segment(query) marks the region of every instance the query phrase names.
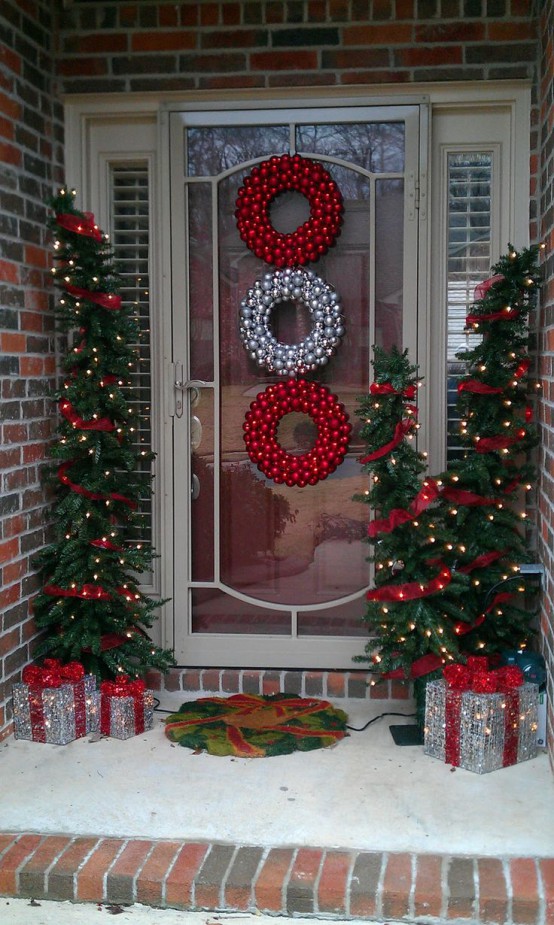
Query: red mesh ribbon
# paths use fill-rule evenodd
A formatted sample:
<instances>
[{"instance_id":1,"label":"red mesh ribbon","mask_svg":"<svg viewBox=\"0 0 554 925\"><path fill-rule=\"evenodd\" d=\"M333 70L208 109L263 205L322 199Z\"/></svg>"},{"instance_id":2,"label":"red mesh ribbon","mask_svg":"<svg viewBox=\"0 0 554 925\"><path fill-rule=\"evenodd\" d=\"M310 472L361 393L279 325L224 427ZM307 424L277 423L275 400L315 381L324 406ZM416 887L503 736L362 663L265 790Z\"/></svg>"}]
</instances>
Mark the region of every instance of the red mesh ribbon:
<instances>
[{"instance_id":1,"label":"red mesh ribbon","mask_svg":"<svg viewBox=\"0 0 554 925\"><path fill-rule=\"evenodd\" d=\"M438 575L425 584L418 582L413 582L395 585L384 585L367 593L366 598L371 601L398 602L414 600L425 597L442 590L451 582L451 574L450 570L447 566L442 565Z\"/></svg>"},{"instance_id":2,"label":"red mesh ribbon","mask_svg":"<svg viewBox=\"0 0 554 925\"><path fill-rule=\"evenodd\" d=\"M106 494L93 492L71 481L66 471L72 467L72 461L69 461L59 466L58 471L58 478L60 482L68 487L73 491L91 500L111 500L120 501L133 509L137 508L137 503L119 493L112 493Z\"/></svg>"},{"instance_id":3,"label":"red mesh ribbon","mask_svg":"<svg viewBox=\"0 0 554 925\"><path fill-rule=\"evenodd\" d=\"M519 315L519 311L510 307L506 307L500 311L484 314L469 314L466 318L466 325L474 324L486 321L495 321L499 320L510 321L515 320Z\"/></svg>"},{"instance_id":4,"label":"red mesh ribbon","mask_svg":"<svg viewBox=\"0 0 554 925\"><path fill-rule=\"evenodd\" d=\"M492 498L487 498L470 491L449 486L442 490L442 496L447 500L463 506L491 506L498 504L498 499Z\"/></svg>"},{"instance_id":5,"label":"red mesh ribbon","mask_svg":"<svg viewBox=\"0 0 554 925\"><path fill-rule=\"evenodd\" d=\"M101 231L95 223L93 213L85 213L82 215L78 215L67 213L61 213L56 215L56 221L59 226L64 229L74 233L93 238L97 241L101 242L103 238Z\"/></svg>"},{"instance_id":6,"label":"red mesh ribbon","mask_svg":"<svg viewBox=\"0 0 554 925\"><path fill-rule=\"evenodd\" d=\"M519 364L514 372L514 377L518 379L522 378L526 374L530 367L530 360L526 358Z\"/></svg>"},{"instance_id":7,"label":"red mesh ribbon","mask_svg":"<svg viewBox=\"0 0 554 925\"><path fill-rule=\"evenodd\" d=\"M21 680L32 688L41 689L52 687L58 688L63 684L74 684L84 678L85 672L81 663L73 661L63 665L59 659L44 659L43 666L31 665L24 667Z\"/></svg>"},{"instance_id":8,"label":"red mesh ribbon","mask_svg":"<svg viewBox=\"0 0 554 925\"><path fill-rule=\"evenodd\" d=\"M499 283L504 282L505 278L502 274L497 274L479 283L474 290L474 302L481 301L485 296L491 287Z\"/></svg>"},{"instance_id":9,"label":"red mesh ribbon","mask_svg":"<svg viewBox=\"0 0 554 925\"><path fill-rule=\"evenodd\" d=\"M386 455L398 446L406 435L412 430L415 424L415 418L417 414L417 409L413 406L407 406L413 416L404 419L396 424L393 439L373 452L360 459L360 463L364 464L368 462L382 457Z\"/></svg>"},{"instance_id":10,"label":"red mesh ribbon","mask_svg":"<svg viewBox=\"0 0 554 925\"><path fill-rule=\"evenodd\" d=\"M479 453L485 453L505 449L518 443L525 435L525 431L523 433L515 437L511 437L500 435L480 438L475 445L475 451Z\"/></svg>"},{"instance_id":11,"label":"red mesh ribbon","mask_svg":"<svg viewBox=\"0 0 554 925\"><path fill-rule=\"evenodd\" d=\"M473 379L460 382L457 387L459 393L465 391L478 394L500 394L504 391L502 387L494 387Z\"/></svg>"},{"instance_id":12,"label":"red mesh ribbon","mask_svg":"<svg viewBox=\"0 0 554 925\"><path fill-rule=\"evenodd\" d=\"M112 310L116 310L120 309L122 300L120 295L96 291L89 291L66 283L65 286L67 292L76 298L85 300L98 305L103 308Z\"/></svg>"},{"instance_id":13,"label":"red mesh ribbon","mask_svg":"<svg viewBox=\"0 0 554 925\"><path fill-rule=\"evenodd\" d=\"M477 557L471 562L459 568L458 571L467 574L477 568L484 568L500 558L506 553L506 549L501 551L493 551L486 553L484 553Z\"/></svg>"},{"instance_id":14,"label":"red mesh ribbon","mask_svg":"<svg viewBox=\"0 0 554 925\"><path fill-rule=\"evenodd\" d=\"M100 725L101 733L110 736L111 702L111 697L124 697L133 699L135 734L144 733L144 694L146 687L144 681L138 679L131 681L128 676L123 675L115 681L103 681L100 686L101 698L101 710Z\"/></svg>"},{"instance_id":15,"label":"red mesh ribbon","mask_svg":"<svg viewBox=\"0 0 554 925\"><path fill-rule=\"evenodd\" d=\"M414 680L442 667L445 662L440 656L430 653L414 661L410 667L408 674L403 668L394 669L382 675L383 679L410 679Z\"/></svg>"},{"instance_id":16,"label":"red mesh ribbon","mask_svg":"<svg viewBox=\"0 0 554 925\"><path fill-rule=\"evenodd\" d=\"M65 589L57 585L50 584L43 587L43 593L49 596L96 600L110 600L112 595L101 586L86 583L79 587Z\"/></svg>"},{"instance_id":17,"label":"red mesh ribbon","mask_svg":"<svg viewBox=\"0 0 554 925\"><path fill-rule=\"evenodd\" d=\"M110 541L106 538L101 538L90 541L90 545L94 546L94 547L117 552L122 551L123 547L117 546Z\"/></svg>"},{"instance_id":18,"label":"red mesh ribbon","mask_svg":"<svg viewBox=\"0 0 554 925\"><path fill-rule=\"evenodd\" d=\"M414 399L416 396L416 386L411 385L401 392L394 388L391 383L386 382L384 383L379 383L375 382L370 385L370 394L375 395L401 395L409 399Z\"/></svg>"},{"instance_id":19,"label":"red mesh ribbon","mask_svg":"<svg viewBox=\"0 0 554 925\"><path fill-rule=\"evenodd\" d=\"M412 520L426 509L439 495L439 490L434 480L430 479L426 479L422 488L411 503L408 509L393 509L387 517L382 519L377 519L371 522L368 527L368 537L374 537L381 533L387 533L391 532L398 526Z\"/></svg>"},{"instance_id":20,"label":"red mesh ribbon","mask_svg":"<svg viewBox=\"0 0 554 925\"><path fill-rule=\"evenodd\" d=\"M116 426L108 417L85 420L76 413L70 401L63 399L59 402L60 411L64 418L76 428L80 430L109 432L114 430Z\"/></svg>"}]
</instances>

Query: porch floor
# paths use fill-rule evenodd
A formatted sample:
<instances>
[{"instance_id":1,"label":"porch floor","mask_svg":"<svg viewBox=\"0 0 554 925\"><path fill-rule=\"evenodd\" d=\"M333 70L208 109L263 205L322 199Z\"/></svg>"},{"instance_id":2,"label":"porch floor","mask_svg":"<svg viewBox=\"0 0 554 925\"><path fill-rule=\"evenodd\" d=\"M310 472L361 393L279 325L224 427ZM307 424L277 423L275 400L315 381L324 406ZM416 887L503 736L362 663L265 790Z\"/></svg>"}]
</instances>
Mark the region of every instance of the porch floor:
<instances>
[{"instance_id":1,"label":"porch floor","mask_svg":"<svg viewBox=\"0 0 554 925\"><path fill-rule=\"evenodd\" d=\"M451 767L424 755L422 747L398 747L393 742L388 726L413 720L386 716L362 732L354 732L332 749L257 760L209 757L168 743L160 713L156 713L154 730L125 741L80 739L63 748L10 739L0 743L0 894L87 901L140 902L184 908L259 910L274 913L415 920L420 917L545 925L554 921L554 790L547 754L484 776ZM410 713L410 702L341 700L351 725L359 727L386 710ZM176 709L187 696L160 691L161 709Z\"/></svg>"}]
</instances>

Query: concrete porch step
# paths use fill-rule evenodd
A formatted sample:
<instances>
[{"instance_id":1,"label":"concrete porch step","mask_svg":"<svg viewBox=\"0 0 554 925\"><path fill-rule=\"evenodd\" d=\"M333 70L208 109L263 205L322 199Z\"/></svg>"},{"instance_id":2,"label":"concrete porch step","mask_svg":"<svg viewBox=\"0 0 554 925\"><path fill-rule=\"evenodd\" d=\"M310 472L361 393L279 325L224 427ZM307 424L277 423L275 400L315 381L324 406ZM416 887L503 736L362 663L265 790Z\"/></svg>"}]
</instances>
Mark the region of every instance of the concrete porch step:
<instances>
[{"instance_id":1,"label":"concrete porch step","mask_svg":"<svg viewBox=\"0 0 554 925\"><path fill-rule=\"evenodd\" d=\"M426 921L496 925L552 925L554 921L554 859L473 857L430 854L372 852L301 846L265 848L255 846L164 840L103 838L95 836L45 835L30 833L0 833L0 896L117 904L139 903L160 908L230 912L258 912L280 916L307 915L327 919L397 920L407 922Z\"/></svg>"}]
</instances>

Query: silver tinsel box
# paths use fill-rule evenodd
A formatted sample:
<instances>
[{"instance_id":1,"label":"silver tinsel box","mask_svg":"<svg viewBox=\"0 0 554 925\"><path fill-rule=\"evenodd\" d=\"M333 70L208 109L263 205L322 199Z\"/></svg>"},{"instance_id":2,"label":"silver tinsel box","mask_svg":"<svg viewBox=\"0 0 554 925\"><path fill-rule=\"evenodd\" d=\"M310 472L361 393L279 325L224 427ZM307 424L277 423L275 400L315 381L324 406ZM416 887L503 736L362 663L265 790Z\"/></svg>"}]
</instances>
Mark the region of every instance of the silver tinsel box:
<instances>
[{"instance_id":1,"label":"silver tinsel box","mask_svg":"<svg viewBox=\"0 0 554 925\"><path fill-rule=\"evenodd\" d=\"M86 675L79 682L63 684L59 687L34 688L23 682L13 684L13 713L15 738L43 742L50 744L64 745L89 733L98 731L100 715L100 692L96 690L96 676Z\"/></svg>"},{"instance_id":2,"label":"silver tinsel box","mask_svg":"<svg viewBox=\"0 0 554 925\"><path fill-rule=\"evenodd\" d=\"M536 684L526 683L509 693L480 693L450 689L444 680L427 682L424 739L424 752L428 755L477 773L485 773L533 758L537 753L538 688Z\"/></svg>"},{"instance_id":3,"label":"silver tinsel box","mask_svg":"<svg viewBox=\"0 0 554 925\"><path fill-rule=\"evenodd\" d=\"M126 739L149 730L153 728L154 704L154 695L152 690L145 690L137 711L135 698L131 697L102 695L101 712L101 730L102 734L121 739Z\"/></svg>"}]
</instances>

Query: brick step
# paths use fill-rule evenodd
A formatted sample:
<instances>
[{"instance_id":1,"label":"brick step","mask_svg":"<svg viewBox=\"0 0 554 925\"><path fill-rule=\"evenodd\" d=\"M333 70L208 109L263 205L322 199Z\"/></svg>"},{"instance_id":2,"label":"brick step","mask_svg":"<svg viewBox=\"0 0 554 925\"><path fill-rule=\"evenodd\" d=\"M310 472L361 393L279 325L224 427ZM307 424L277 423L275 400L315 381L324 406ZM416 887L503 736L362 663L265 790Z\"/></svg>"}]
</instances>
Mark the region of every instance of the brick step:
<instances>
[{"instance_id":1,"label":"brick step","mask_svg":"<svg viewBox=\"0 0 554 925\"><path fill-rule=\"evenodd\" d=\"M552 925L554 921L554 859L470 857L347 850L300 846L296 847L264 848L256 846L162 840L112 838L26 833L0 833L0 895L35 899L122 904L140 903L161 908L234 912L260 912L278 915L318 915L324 918L393 919L411 922L426 921L496 925Z\"/></svg>"},{"instance_id":2,"label":"brick step","mask_svg":"<svg viewBox=\"0 0 554 925\"><path fill-rule=\"evenodd\" d=\"M283 692L304 696L372 700L408 700L412 696L410 683L399 680L387 680L376 683L374 674L365 670L313 670L176 667L163 676L157 671L150 671L146 679L149 686L156 690L187 693L206 692L223 694L244 693L265 695Z\"/></svg>"}]
</instances>

